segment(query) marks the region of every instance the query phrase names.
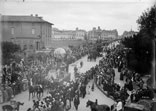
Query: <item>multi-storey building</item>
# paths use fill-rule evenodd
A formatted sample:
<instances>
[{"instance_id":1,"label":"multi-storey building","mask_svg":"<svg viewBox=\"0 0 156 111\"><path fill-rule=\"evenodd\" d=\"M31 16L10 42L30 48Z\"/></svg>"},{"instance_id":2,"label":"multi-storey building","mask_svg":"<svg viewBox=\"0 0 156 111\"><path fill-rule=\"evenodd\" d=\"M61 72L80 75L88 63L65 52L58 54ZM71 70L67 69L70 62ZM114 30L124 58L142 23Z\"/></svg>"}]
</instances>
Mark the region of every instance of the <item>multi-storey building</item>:
<instances>
[{"instance_id":1,"label":"multi-storey building","mask_svg":"<svg viewBox=\"0 0 156 111\"><path fill-rule=\"evenodd\" d=\"M52 32L53 38L51 39L60 40L78 40L79 39L84 40L84 38L86 35L86 31L85 30L81 30L77 28L75 29L77 30L60 30L56 28L53 28Z\"/></svg>"},{"instance_id":2,"label":"multi-storey building","mask_svg":"<svg viewBox=\"0 0 156 111\"><path fill-rule=\"evenodd\" d=\"M102 30L101 35L101 39L104 40L111 40L119 38L118 37L118 33L116 29L112 30Z\"/></svg>"},{"instance_id":3,"label":"multi-storey building","mask_svg":"<svg viewBox=\"0 0 156 111\"><path fill-rule=\"evenodd\" d=\"M53 28L53 32L52 35L53 33L52 37L53 35L52 39L59 40L69 40L74 39L75 35L75 32L71 30L60 30L56 28Z\"/></svg>"},{"instance_id":4,"label":"multi-storey building","mask_svg":"<svg viewBox=\"0 0 156 111\"><path fill-rule=\"evenodd\" d=\"M34 17L33 15L27 16L9 16L3 15L1 16L2 34L2 41L11 41L15 43L20 45L22 49L25 49L30 50L28 49L39 50L43 48L49 48L51 45L51 34L52 26L53 24L42 19L44 18L40 17L36 14Z\"/></svg>"},{"instance_id":5,"label":"multi-storey building","mask_svg":"<svg viewBox=\"0 0 156 111\"><path fill-rule=\"evenodd\" d=\"M116 29L112 30L102 30L99 26L97 30L95 27L90 31L88 31L88 39L93 40L102 39L103 40L107 40L116 39L118 37L118 33Z\"/></svg>"},{"instance_id":6,"label":"multi-storey building","mask_svg":"<svg viewBox=\"0 0 156 111\"><path fill-rule=\"evenodd\" d=\"M97 30L94 26L93 29L90 31L88 31L88 39L91 40L96 40L101 38L101 33L102 31L99 26Z\"/></svg>"},{"instance_id":7,"label":"multi-storey building","mask_svg":"<svg viewBox=\"0 0 156 111\"><path fill-rule=\"evenodd\" d=\"M124 31L122 35L122 38L126 37L130 37L137 34L137 32L132 30L128 31Z\"/></svg>"},{"instance_id":8,"label":"multi-storey building","mask_svg":"<svg viewBox=\"0 0 156 111\"><path fill-rule=\"evenodd\" d=\"M76 28L75 35L75 39L82 40L84 40L86 36L87 32L84 30Z\"/></svg>"}]
</instances>

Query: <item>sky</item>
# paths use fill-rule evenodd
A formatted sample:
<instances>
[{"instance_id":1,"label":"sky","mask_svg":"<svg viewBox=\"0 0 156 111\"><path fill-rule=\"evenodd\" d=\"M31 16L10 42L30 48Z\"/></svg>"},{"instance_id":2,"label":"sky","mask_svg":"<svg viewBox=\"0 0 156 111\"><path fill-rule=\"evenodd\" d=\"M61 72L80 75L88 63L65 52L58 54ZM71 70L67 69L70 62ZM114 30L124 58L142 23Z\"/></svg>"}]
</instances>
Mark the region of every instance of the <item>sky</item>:
<instances>
[{"instance_id":1,"label":"sky","mask_svg":"<svg viewBox=\"0 0 156 111\"><path fill-rule=\"evenodd\" d=\"M3 15L29 15L33 14L33 15L37 14L40 16L42 16L44 20L48 21L54 24L53 28L54 27L61 29L68 30L75 30L77 26L79 29L83 29L87 31L92 30L93 26L97 28L100 25L101 29L110 30L117 29L120 36L125 30L129 31L131 30L138 31L137 19L141 16L143 12L144 12L153 5L154 5L154 0L25 0L25 2L22 2L22 0L0 0L0 13Z\"/></svg>"}]
</instances>

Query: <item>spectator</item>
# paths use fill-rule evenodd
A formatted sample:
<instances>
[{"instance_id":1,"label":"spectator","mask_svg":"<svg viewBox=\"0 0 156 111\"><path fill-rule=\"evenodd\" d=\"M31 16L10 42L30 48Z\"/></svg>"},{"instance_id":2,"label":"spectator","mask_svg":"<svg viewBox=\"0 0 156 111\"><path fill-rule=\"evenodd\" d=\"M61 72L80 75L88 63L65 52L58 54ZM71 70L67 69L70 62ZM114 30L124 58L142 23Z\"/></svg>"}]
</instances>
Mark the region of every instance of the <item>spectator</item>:
<instances>
[{"instance_id":1,"label":"spectator","mask_svg":"<svg viewBox=\"0 0 156 111\"><path fill-rule=\"evenodd\" d=\"M117 101L116 110L118 111L122 111L123 107L123 105L121 99L118 99Z\"/></svg>"},{"instance_id":2,"label":"spectator","mask_svg":"<svg viewBox=\"0 0 156 111\"><path fill-rule=\"evenodd\" d=\"M80 103L79 97L76 95L74 99L74 105L76 110L78 110L78 107Z\"/></svg>"}]
</instances>

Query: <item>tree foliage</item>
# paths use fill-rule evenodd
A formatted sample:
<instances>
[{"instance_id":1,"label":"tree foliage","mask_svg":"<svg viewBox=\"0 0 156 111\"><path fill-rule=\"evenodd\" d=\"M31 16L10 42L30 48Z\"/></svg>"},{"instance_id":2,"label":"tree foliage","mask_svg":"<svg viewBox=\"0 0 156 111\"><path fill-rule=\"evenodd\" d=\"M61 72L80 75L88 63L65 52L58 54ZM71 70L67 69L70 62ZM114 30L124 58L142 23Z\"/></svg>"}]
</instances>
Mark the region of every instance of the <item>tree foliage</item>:
<instances>
[{"instance_id":1,"label":"tree foliage","mask_svg":"<svg viewBox=\"0 0 156 111\"><path fill-rule=\"evenodd\" d=\"M20 46L11 42L3 42L1 43L2 51L2 64L10 64L11 61L16 61L17 57L17 54L20 50L21 52L21 50Z\"/></svg>"},{"instance_id":2,"label":"tree foliage","mask_svg":"<svg viewBox=\"0 0 156 111\"><path fill-rule=\"evenodd\" d=\"M125 46L125 47L129 48L129 51L127 55L128 65L129 68L136 71L136 72L146 74L144 73L149 73L151 68L152 52L152 45L150 41L145 38L141 38L143 37L139 34L135 35L134 36L129 38L125 38L122 42Z\"/></svg>"},{"instance_id":3,"label":"tree foliage","mask_svg":"<svg viewBox=\"0 0 156 111\"><path fill-rule=\"evenodd\" d=\"M149 37L153 39L153 38L156 34L156 8L155 4L152 8L151 6L151 9L149 9L141 15L139 19L138 18L137 22L139 26L140 32L144 34L144 35Z\"/></svg>"},{"instance_id":4,"label":"tree foliage","mask_svg":"<svg viewBox=\"0 0 156 111\"><path fill-rule=\"evenodd\" d=\"M155 37L156 31L156 6L154 6L149 10L148 10L141 15L137 21L137 22L139 26L139 30L138 34L135 35L131 37L123 39L122 42L127 48L132 49L128 52L127 57L128 63L128 67L133 70L134 70L139 73L146 74L148 73L149 74L152 67L152 63L151 65L152 59L152 51L153 47L152 45L152 41Z\"/></svg>"}]
</instances>

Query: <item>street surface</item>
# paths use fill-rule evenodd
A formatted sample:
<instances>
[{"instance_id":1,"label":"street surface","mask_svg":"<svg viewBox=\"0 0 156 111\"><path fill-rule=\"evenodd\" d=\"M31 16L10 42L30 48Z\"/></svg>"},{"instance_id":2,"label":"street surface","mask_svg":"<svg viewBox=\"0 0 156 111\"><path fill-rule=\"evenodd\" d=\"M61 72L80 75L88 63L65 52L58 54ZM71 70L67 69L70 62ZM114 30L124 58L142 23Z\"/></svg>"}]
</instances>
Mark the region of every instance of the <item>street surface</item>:
<instances>
[{"instance_id":1,"label":"street surface","mask_svg":"<svg viewBox=\"0 0 156 111\"><path fill-rule=\"evenodd\" d=\"M90 95L87 94L84 99L80 98L80 100L79 111L90 111L90 108L86 108L86 102L89 100L95 101L95 99L98 99L98 104L106 104L110 106L114 103L114 101L106 96L95 86L95 90L93 92L91 91ZM74 71L74 66L76 65L80 66L80 62L83 61L83 67L78 69L82 73L86 72L88 70L92 67L99 63L99 60L102 58L98 58L96 62L88 62L87 60L87 56L86 56L81 59L77 61L69 66L69 73L71 73L71 75ZM29 101L28 98L28 91L29 90L25 91L20 94L16 95L14 99L17 101L24 102L24 105L20 107L20 111L25 111L29 108L32 108L33 104L32 100L35 99L35 100L38 98L34 98ZM115 75L115 81L116 83L120 83L121 86L123 84L123 82L119 80L119 74L115 68L116 77ZM89 85L90 87L93 82L93 79L92 82L91 80L87 86L87 90ZM75 109L73 105L73 102L72 104L72 109L71 107L70 111L75 111ZM46 91L44 93L44 97L48 95ZM5 103L4 103L0 105L1 106L5 104L9 104L9 102ZM0 106L0 111L2 111L1 107Z\"/></svg>"}]
</instances>

